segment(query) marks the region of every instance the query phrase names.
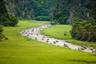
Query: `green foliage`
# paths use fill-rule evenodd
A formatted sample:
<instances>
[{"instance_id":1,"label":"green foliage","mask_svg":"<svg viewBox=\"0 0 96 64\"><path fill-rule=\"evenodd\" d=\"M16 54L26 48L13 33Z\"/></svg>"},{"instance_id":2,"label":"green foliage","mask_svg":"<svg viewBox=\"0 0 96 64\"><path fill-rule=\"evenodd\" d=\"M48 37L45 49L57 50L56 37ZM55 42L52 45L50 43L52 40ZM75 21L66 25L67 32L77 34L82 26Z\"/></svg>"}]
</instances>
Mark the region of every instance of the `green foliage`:
<instances>
[{"instance_id":1,"label":"green foliage","mask_svg":"<svg viewBox=\"0 0 96 64\"><path fill-rule=\"evenodd\" d=\"M50 20L49 16L38 16L34 18L36 19L35 20L45 21L49 21Z\"/></svg>"},{"instance_id":2,"label":"green foliage","mask_svg":"<svg viewBox=\"0 0 96 64\"><path fill-rule=\"evenodd\" d=\"M52 21L51 22L50 24L53 25L55 25L58 24Z\"/></svg>"},{"instance_id":3,"label":"green foliage","mask_svg":"<svg viewBox=\"0 0 96 64\"><path fill-rule=\"evenodd\" d=\"M14 26L18 23L18 19L15 17L10 17L9 19L7 18L0 18L0 24L6 26Z\"/></svg>"},{"instance_id":4,"label":"green foliage","mask_svg":"<svg viewBox=\"0 0 96 64\"><path fill-rule=\"evenodd\" d=\"M0 19L2 17L6 17L4 16L8 17L8 12L5 5L6 5L6 2L4 0L0 0L0 7L1 5L0 10Z\"/></svg>"},{"instance_id":5,"label":"green foliage","mask_svg":"<svg viewBox=\"0 0 96 64\"><path fill-rule=\"evenodd\" d=\"M67 9L68 1L62 0L56 0L52 10L52 15L50 16L54 16L52 18L55 23L63 24L67 24L68 22L67 21L69 13Z\"/></svg>"},{"instance_id":6,"label":"green foliage","mask_svg":"<svg viewBox=\"0 0 96 64\"><path fill-rule=\"evenodd\" d=\"M1 34L3 30L1 24L0 27L0 34Z\"/></svg>"},{"instance_id":7,"label":"green foliage","mask_svg":"<svg viewBox=\"0 0 96 64\"><path fill-rule=\"evenodd\" d=\"M61 24L68 24L67 20L67 16L60 16L58 20L58 23Z\"/></svg>"},{"instance_id":8,"label":"green foliage","mask_svg":"<svg viewBox=\"0 0 96 64\"><path fill-rule=\"evenodd\" d=\"M73 24L71 34L73 38L80 40L89 41L96 41L96 31L95 33L96 29L96 1L92 0L88 0L82 1L84 0L79 0L80 2L79 1L77 5L73 5L74 7L73 8L74 12L75 10L74 17L78 17L78 19L74 18L76 19L73 19L73 21L72 26ZM79 5L80 4L82 5Z\"/></svg>"},{"instance_id":9,"label":"green foliage","mask_svg":"<svg viewBox=\"0 0 96 64\"><path fill-rule=\"evenodd\" d=\"M94 18L96 22L96 1L94 0L89 0L88 4L86 6L89 10L90 16Z\"/></svg>"},{"instance_id":10,"label":"green foliage","mask_svg":"<svg viewBox=\"0 0 96 64\"><path fill-rule=\"evenodd\" d=\"M50 12L50 9L52 5L53 1L54 0L19 0L18 2L18 6L16 10L16 16L21 17L19 18L23 18L26 19L24 18L29 19L34 19L39 16L49 16Z\"/></svg>"},{"instance_id":11,"label":"green foliage","mask_svg":"<svg viewBox=\"0 0 96 64\"><path fill-rule=\"evenodd\" d=\"M17 22L18 24L18 19L16 17L12 17L8 20L10 20L9 25L10 26L16 26Z\"/></svg>"},{"instance_id":12,"label":"green foliage","mask_svg":"<svg viewBox=\"0 0 96 64\"><path fill-rule=\"evenodd\" d=\"M0 24L0 41L4 39L6 37L1 33L3 32L3 28Z\"/></svg>"},{"instance_id":13,"label":"green foliage","mask_svg":"<svg viewBox=\"0 0 96 64\"><path fill-rule=\"evenodd\" d=\"M94 19L92 18L88 18L87 20L83 20L77 19L74 20L71 33L73 38L86 41L96 41L96 31L95 33L96 29L96 23Z\"/></svg>"}]
</instances>

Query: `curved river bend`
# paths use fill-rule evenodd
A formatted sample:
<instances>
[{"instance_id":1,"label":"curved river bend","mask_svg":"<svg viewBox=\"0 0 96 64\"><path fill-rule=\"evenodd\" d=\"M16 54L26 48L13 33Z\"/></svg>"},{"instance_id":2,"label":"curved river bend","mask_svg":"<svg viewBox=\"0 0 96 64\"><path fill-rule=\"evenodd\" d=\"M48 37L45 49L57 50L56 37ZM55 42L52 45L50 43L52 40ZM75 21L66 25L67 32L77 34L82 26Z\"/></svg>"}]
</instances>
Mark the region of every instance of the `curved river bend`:
<instances>
[{"instance_id":1,"label":"curved river bend","mask_svg":"<svg viewBox=\"0 0 96 64\"><path fill-rule=\"evenodd\" d=\"M66 42L66 41L53 38L46 36L41 34L40 31L44 29L52 26L53 25L47 24L45 25L40 26L36 27L33 27L25 30L21 32L22 36L26 36L26 37L34 39L39 41L48 43L54 45L62 47L70 48L70 49L83 51L86 52L92 52L96 53L96 49L95 49L91 47L87 47L76 45Z\"/></svg>"}]
</instances>

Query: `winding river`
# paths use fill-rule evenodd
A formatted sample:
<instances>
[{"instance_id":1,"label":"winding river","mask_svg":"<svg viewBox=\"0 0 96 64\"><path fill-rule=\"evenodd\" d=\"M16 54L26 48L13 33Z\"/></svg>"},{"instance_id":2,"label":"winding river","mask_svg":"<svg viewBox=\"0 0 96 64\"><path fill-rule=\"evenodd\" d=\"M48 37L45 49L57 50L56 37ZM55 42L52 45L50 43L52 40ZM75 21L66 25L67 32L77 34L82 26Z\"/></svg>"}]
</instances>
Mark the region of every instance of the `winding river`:
<instances>
[{"instance_id":1,"label":"winding river","mask_svg":"<svg viewBox=\"0 0 96 64\"><path fill-rule=\"evenodd\" d=\"M70 48L70 49L84 51L85 52L96 53L96 49L95 49L91 47L82 46L76 45L66 42L66 41L53 38L46 36L41 34L40 31L46 28L48 28L52 26L53 25L47 24L45 25L44 25L36 27L29 28L22 31L21 34L23 36L27 36L25 37L31 38L35 40L36 40L50 44L62 47Z\"/></svg>"}]
</instances>

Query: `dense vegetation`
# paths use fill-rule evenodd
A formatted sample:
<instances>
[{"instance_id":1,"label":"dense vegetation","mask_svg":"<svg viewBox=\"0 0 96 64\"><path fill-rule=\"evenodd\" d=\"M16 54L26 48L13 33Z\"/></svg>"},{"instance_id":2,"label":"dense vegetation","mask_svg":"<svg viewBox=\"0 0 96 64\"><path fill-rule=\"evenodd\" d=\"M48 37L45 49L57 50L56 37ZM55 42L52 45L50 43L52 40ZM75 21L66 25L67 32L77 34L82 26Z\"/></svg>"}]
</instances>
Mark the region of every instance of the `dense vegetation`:
<instances>
[{"instance_id":1,"label":"dense vegetation","mask_svg":"<svg viewBox=\"0 0 96 64\"><path fill-rule=\"evenodd\" d=\"M95 20L90 18L91 19L86 20L83 20L75 19L73 25L72 31L71 34L72 32L72 37L74 37L76 39L87 41L96 41L96 24Z\"/></svg>"},{"instance_id":2,"label":"dense vegetation","mask_svg":"<svg viewBox=\"0 0 96 64\"><path fill-rule=\"evenodd\" d=\"M24 19L34 19L39 20L37 19L44 20L51 20L49 19L50 7L52 6L53 0L19 0L18 2L18 6L16 10L16 16L17 16Z\"/></svg>"},{"instance_id":3,"label":"dense vegetation","mask_svg":"<svg viewBox=\"0 0 96 64\"><path fill-rule=\"evenodd\" d=\"M14 26L18 23L18 19L15 17L12 17L8 18L0 18L0 25L9 26Z\"/></svg>"},{"instance_id":4,"label":"dense vegetation","mask_svg":"<svg viewBox=\"0 0 96 64\"><path fill-rule=\"evenodd\" d=\"M71 22L67 20L69 15L69 11L68 8L69 2L68 4L69 0L55 0L54 3L54 5L52 9L51 15L51 19L56 23L63 24L67 24Z\"/></svg>"},{"instance_id":5,"label":"dense vegetation","mask_svg":"<svg viewBox=\"0 0 96 64\"><path fill-rule=\"evenodd\" d=\"M15 11L14 13L15 8L15 4L13 4L17 2L10 0L11 1L7 1L1 0L0 2L0 6L3 6L1 7L0 8L0 25L9 26L14 26L18 23L18 19L14 17L14 15ZM11 4L11 5L10 6L10 4Z\"/></svg>"},{"instance_id":6,"label":"dense vegetation","mask_svg":"<svg viewBox=\"0 0 96 64\"><path fill-rule=\"evenodd\" d=\"M72 23L72 29L71 33L73 38L86 41L96 41L96 32L95 34L96 28L96 1L92 0L94 1L90 0L56 0L55 9L53 9L53 17L52 17L55 23L64 24L68 23Z\"/></svg>"},{"instance_id":7,"label":"dense vegetation","mask_svg":"<svg viewBox=\"0 0 96 64\"><path fill-rule=\"evenodd\" d=\"M0 7L1 5L0 10L0 40L7 39L9 38L7 38L2 34L3 30L3 26L2 28L1 25L4 26L14 26L18 23L18 19L17 18L16 19L14 15L15 11L14 13L15 8L16 4L15 6L16 1L10 0L11 1L7 0L0 0Z\"/></svg>"},{"instance_id":8,"label":"dense vegetation","mask_svg":"<svg viewBox=\"0 0 96 64\"><path fill-rule=\"evenodd\" d=\"M2 32L3 30L1 25L0 27L0 41L4 38Z\"/></svg>"},{"instance_id":9,"label":"dense vegetation","mask_svg":"<svg viewBox=\"0 0 96 64\"><path fill-rule=\"evenodd\" d=\"M89 0L88 4L85 6L88 10L89 12L88 13L88 17L83 18L83 19L79 17L79 19L77 18L78 19L75 18L72 25L73 25L72 32L72 36L76 39L87 41L96 41L96 13L95 15L96 11L96 1L93 1ZM77 17L78 17L78 16L77 15Z\"/></svg>"},{"instance_id":10,"label":"dense vegetation","mask_svg":"<svg viewBox=\"0 0 96 64\"><path fill-rule=\"evenodd\" d=\"M53 13L53 17L52 17L55 22L62 24L63 23L64 24L68 23L72 23L73 18L75 17L79 17L81 19L85 18L88 14L88 11L85 6L88 4L88 0L56 0L55 5L54 3Z\"/></svg>"}]
</instances>

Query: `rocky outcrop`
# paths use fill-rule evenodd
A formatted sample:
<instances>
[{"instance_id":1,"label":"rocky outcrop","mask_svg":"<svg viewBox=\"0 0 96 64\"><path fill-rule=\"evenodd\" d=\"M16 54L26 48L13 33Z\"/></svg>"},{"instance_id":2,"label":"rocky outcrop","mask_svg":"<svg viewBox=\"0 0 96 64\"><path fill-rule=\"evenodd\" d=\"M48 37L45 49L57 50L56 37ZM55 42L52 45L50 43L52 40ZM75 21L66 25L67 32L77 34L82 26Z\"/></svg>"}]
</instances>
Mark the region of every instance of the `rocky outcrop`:
<instances>
[{"instance_id":1,"label":"rocky outcrop","mask_svg":"<svg viewBox=\"0 0 96 64\"><path fill-rule=\"evenodd\" d=\"M1 5L0 10L0 17L4 17L2 18L6 17L7 18L11 16L15 16L16 1L14 0L0 0L0 7Z\"/></svg>"}]
</instances>

